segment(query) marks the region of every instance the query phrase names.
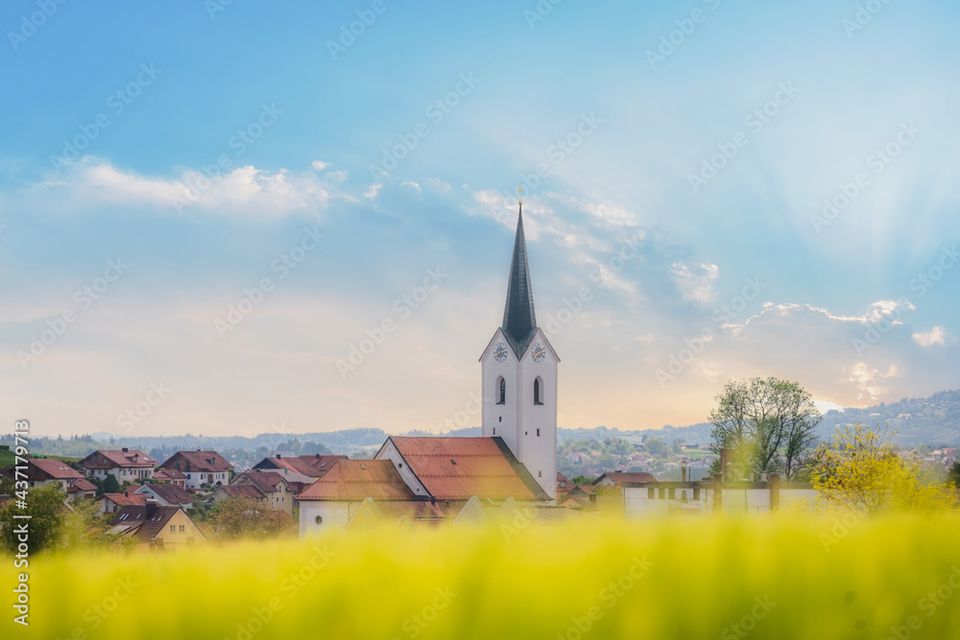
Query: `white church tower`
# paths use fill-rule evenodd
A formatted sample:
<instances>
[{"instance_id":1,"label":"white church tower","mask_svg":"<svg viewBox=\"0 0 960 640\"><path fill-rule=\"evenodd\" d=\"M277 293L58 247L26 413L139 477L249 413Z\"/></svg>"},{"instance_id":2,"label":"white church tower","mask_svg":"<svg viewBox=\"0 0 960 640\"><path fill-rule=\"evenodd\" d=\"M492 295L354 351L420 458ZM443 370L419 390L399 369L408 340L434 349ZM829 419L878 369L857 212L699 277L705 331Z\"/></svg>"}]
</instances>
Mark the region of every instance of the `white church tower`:
<instances>
[{"instance_id":1,"label":"white church tower","mask_svg":"<svg viewBox=\"0 0 960 640\"><path fill-rule=\"evenodd\" d=\"M480 358L482 369L482 432L484 436L499 436L552 499L556 498L558 356L537 324L524 235L521 201L502 325L497 330Z\"/></svg>"}]
</instances>

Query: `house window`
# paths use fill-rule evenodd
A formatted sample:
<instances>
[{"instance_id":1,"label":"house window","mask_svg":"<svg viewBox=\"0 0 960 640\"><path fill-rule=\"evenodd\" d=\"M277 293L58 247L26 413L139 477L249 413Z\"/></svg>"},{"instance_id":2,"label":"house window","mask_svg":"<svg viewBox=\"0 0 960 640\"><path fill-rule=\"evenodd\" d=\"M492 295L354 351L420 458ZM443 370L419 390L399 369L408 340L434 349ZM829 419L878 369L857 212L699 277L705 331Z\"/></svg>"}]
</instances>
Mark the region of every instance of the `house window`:
<instances>
[{"instance_id":1,"label":"house window","mask_svg":"<svg viewBox=\"0 0 960 640\"><path fill-rule=\"evenodd\" d=\"M505 404L505 395L506 389L505 384L505 380L502 376L498 377L496 385L497 389L497 396L496 404L502 405Z\"/></svg>"},{"instance_id":2,"label":"house window","mask_svg":"<svg viewBox=\"0 0 960 640\"><path fill-rule=\"evenodd\" d=\"M170 525L169 528L171 533L175 533L176 531L176 525Z\"/></svg>"},{"instance_id":3,"label":"house window","mask_svg":"<svg viewBox=\"0 0 960 640\"><path fill-rule=\"evenodd\" d=\"M318 514L315 518L315 523L318 525L322 524L323 520L323 517L319 515Z\"/></svg>"},{"instance_id":4,"label":"house window","mask_svg":"<svg viewBox=\"0 0 960 640\"><path fill-rule=\"evenodd\" d=\"M671 500L675 499L675 488L670 487L668 492L668 496Z\"/></svg>"},{"instance_id":5,"label":"house window","mask_svg":"<svg viewBox=\"0 0 960 640\"><path fill-rule=\"evenodd\" d=\"M654 487L648 487L647 496L648 499L655 499L655 491L656 491Z\"/></svg>"},{"instance_id":6,"label":"house window","mask_svg":"<svg viewBox=\"0 0 960 640\"><path fill-rule=\"evenodd\" d=\"M538 471L538 477L541 477L542 479L542 471Z\"/></svg>"},{"instance_id":7,"label":"house window","mask_svg":"<svg viewBox=\"0 0 960 640\"><path fill-rule=\"evenodd\" d=\"M494 426L493 430L493 434L495 437L496 433L496 429Z\"/></svg>"},{"instance_id":8,"label":"house window","mask_svg":"<svg viewBox=\"0 0 960 640\"><path fill-rule=\"evenodd\" d=\"M184 531L185 533L185 525L181 525L183 524L179 525L179 532L183 533Z\"/></svg>"},{"instance_id":9,"label":"house window","mask_svg":"<svg viewBox=\"0 0 960 640\"><path fill-rule=\"evenodd\" d=\"M700 498L700 488L698 487L694 487L693 492L693 499L695 500L699 500Z\"/></svg>"},{"instance_id":10,"label":"house window","mask_svg":"<svg viewBox=\"0 0 960 640\"><path fill-rule=\"evenodd\" d=\"M538 376L534 381L533 394L534 392L534 405L543 405L542 386L542 379Z\"/></svg>"}]
</instances>

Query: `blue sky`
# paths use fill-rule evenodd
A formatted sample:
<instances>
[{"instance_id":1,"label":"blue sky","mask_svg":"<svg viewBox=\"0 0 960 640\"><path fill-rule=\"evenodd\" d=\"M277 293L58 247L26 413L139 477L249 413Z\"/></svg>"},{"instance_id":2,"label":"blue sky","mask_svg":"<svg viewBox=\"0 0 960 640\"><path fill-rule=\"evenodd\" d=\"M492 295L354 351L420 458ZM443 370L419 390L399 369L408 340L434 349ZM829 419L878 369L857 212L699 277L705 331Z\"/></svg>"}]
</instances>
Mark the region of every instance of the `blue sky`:
<instances>
[{"instance_id":1,"label":"blue sky","mask_svg":"<svg viewBox=\"0 0 960 640\"><path fill-rule=\"evenodd\" d=\"M958 358L958 114L956 7L946 2L663 3L493 2L478 4L365 2L272 4L236 1L164 4L9 2L0 9L0 70L4 88L0 142L0 387L6 421L25 414L43 433L243 433L326 430L359 426L432 430L478 424L479 353L500 321L516 212L515 187L525 185L525 218L539 319L562 357L560 425L650 427L703 420L725 379L772 374L799 380L826 406L868 404L960 386Z\"/></svg>"}]
</instances>

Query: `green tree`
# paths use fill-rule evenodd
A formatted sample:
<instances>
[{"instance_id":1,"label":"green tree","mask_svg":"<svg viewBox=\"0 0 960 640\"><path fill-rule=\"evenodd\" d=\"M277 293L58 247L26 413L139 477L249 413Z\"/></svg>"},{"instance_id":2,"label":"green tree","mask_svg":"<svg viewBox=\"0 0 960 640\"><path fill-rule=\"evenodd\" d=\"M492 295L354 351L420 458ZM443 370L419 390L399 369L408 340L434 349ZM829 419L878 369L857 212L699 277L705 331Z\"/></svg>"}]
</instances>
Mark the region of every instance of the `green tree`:
<instances>
[{"instance_id":1,"label":"green tree","mask_svg":"<svg viewBox=\"0 0 960 640\"><path fill-rule=\"evenodd\" d=\"M224 500L216 505L211 511L210 520L218 534L227 538L253 537L258 538L273 537L287 530L291 530L294 523L292 517L284 511L272 509L268 506L251 499L234 497Z\"/></svg>"},{"instance_id":2,"label":"green tree","mask_svg":"<svg viewBox=\"0 0 960 640\"><path fill-rule=\"evenodd\" d=\"M811 472L812 483L827 505L839 506L850 510L871 513L892 509L911 510L931 510L949 508L956 502L955 490L950 485L942 483L926 483L922 481L920 461L897 454L878 432L859 425L838 428L830 445L822 445L815 454Z\"/></svg>"},{"instance_id":3,"label":"green tree","mask_svg":"<svg viewBox=\"0 0 960 640\"><path fill-rule=\"evenodd\" d=\"M947 478L950 483L959 488L960 488L960 461L956 461L952 466L948 472Z\"/></svg>"},{"instance_id":4,"label":"green tree","mask_svg":"<svg viewBox=\"0 0 960 640\"><path fill-rule=\"evenodd\" d=\"M760 474L782 470L787 479L794 478L802 466L815 440L815 430L822 418L814 404L811 394L795 382L771 377L728 382L717 399L717 407L711 412L710 419L713 424L711 450L718 454L723 448L733 453L731 461L733 474L742 477L756 477Z\"/></svg>"},{"instance_id":5,"label":"green tree","mask_svg":"<svg viewBox=\"0 0 960 640\"><path fill-rule=\"evenodd\" d=\"M26 522L28 527L28 542L30 553L34 554L57 545L61 537L66 509L64 505L65 495L58 485L49 485L30 489L27 496L27 509L18 509L17 500L9 500L0 511L0 536L3 548L11 552L16 552L21 534L16 530L21 523ZM14 515L30 514L30 520L15 519Z\"/></svg>"},{"instance_id":6,"label":"green tree","mask_svg":"<svg viewBox=\"0 0 960 640\"><path fill-rule=\"evenodd\" d=\"M112 474L107 474L98 489L97 495L101 495L105 493L118 493L121 491L121 487L115 476Z\"/></svg>"}]
</instances>

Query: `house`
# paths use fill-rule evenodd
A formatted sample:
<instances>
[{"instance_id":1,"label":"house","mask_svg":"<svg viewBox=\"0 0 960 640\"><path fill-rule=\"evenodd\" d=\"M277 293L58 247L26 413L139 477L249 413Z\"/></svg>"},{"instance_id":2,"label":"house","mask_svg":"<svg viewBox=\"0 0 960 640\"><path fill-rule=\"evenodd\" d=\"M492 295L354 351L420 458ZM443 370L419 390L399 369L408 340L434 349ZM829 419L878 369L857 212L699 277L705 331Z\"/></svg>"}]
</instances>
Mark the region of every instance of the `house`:
<instances>
[{"instance_id":1,"label":"house","mask_svg":"<svg viewBox=\"0 0 960 640\"><path fill-rule=\"evenodd\" d=\"M338 461L347 457L342 455L326 455L322 454L291 456L286 457L276 454L275 456L265 458L253 466L253 469L264 471L275 471L281 473L288 482L299 482L307 485L311 484L325 473Z\"/></svg>"},{"instance_id":2,"label":"house","mask_svg":"<svg viewBox=\"0 0 960 640\"><path fill-rule=\"evenodd\" d=\"M627 484L631 484L651 482L657 482L656 478L650 474L645 472L631 472L616 471L612 472L605 472L592 483L596 487L616 487L621 488Z\"/></svg>"},{"instance_id":3,"label":"house","mask_svg":"<svg viewBox=\"0 0 960 640\"><path fill-rule=\"evenodd\" d=\"M161 506L177 506L183 508L186 512L193 508L193 504L192 497L184 489L172 484L163 484L149 483L141 486L132 492L135 495L141 495L145 496L147 500L152 500Z\"/></svg>"},{"instance_id":4,"label":"house","mask_svg":"<svg viewBox=\"0 0 960 640\"><path fill-rule=\"evenodd\" d=\"M295 494L294 490L281 473L273 471L263 471L255 469L251 469L241 474L232 482L230 486L247 485L255 486L261 493L264 499L258 501L268 504L272 509L284 511L292 515L293 511L293 499ZM299 493L299 482L296 489Z\"/></svg>"},{"instance_id":5,"label":"house","mask_svg":"<svg viewBox=\"0 0 960 640\"><path fill-rule=\"evenodd\" d=\"M108 475L112 475L120 484L142 482L152 478L156 464L155 460L142 452L124 447L119 450L97 450L82 459L79 464L88 477L103 481Z\"/></svg>"},{"instance_id":6,"label":"house","mask_svg":"<svg viewBox=\"0 0 960 640\"><path fill-rule=\"evenodd\" d=\"M102 514L110 514L118 511L127 506L143 506L146 502L147 496L142 494L134 494L128 490L121 493L103 493L98 500L99 504L99 512Z\"/></svg>"},{"instance_id":7,"label":"house","mask_svg":"<svg viewBox=\"0 0 960 640\"><path fill-rule=\"evenodd\" d=\"M197 450L195 451L181 451L174 454L159 466L164 469L178 471L185 476L185 489L190 490L196 490L205 486L214 487L228 484L233 467L218 452Z\"/></svg>"},{"instance_id":8,"label":"house","mask_svg":"<svg viewBox=\"0 0 960 640\"><path fill-rule=\"evenodd\" d=\"M220 486L213 494L212 499L214 503L219 503L230 498L241 498L253 500L259 503L265 503L267 500L266 496L257 486L250 484L233 484Z\"/></svg>"},{"instance_id":9,"label":"house","mask_svg":"<svg viewBox=\"0 0 960 640\"><path fill-rule=\"evenodd\" d=\"M148 500L144 505L126 506L115 513L111 523L113 533L133 537L140 545L158 547L175 548L203 541L204 537L202 533L190 519L182 508L171 506L161 506Z\"/></svg>"},{"instance_id":10,"label":"house","mask_svg":"<svg viewBox=\"0 0 960 640\"><path fill-rule=\"evenodd\" d=\"M85 478L71 481L67 488L67 495L71 500L92 499L96 497L97 486Z\"/></svg>"},{"instance_id":11,"label":"house","mask_svg":"<svg viewBox=\"0 0 960 640\"><path fill-rule=\"evenodd\" d=\"M410 437L390 436L375 455L375 460L390 460L412 493L419 498L448 502L464 502L475 496L480 499L504 500L508 498L523 501L550 501L550 496L514 454L501 437Z\"/></svg>"},{"instance_id":12,"label":"house","mask_svg":"<svg viewBox=\"0 0 960 640\"><path fill-rule=\"evenodd\" d=\"M86 483L79 486L85 487L90 484L83 475L63 461L52 458L27 458L26 479L29 487L41 487L51 485L57 485L66 495L70 490L70 486L82 480ZM21 480L24 478L15 478L17 468L13 466L4 471L7 476L16 480Z\"/></svg>"},{"instance_id":13,"label":"house","mask_svg":"<svg viewBox=\"0 0 960 640\"><path fill-rule=\"evenodd\" d=\"M160 484L169 484L177 486L182 489L186 489L186 475L175 469L156 468L152 477L154 482Z\"/></svg>"},{"instance_id":14,"label":"house","mask_svg":"<svg viewBox=\"0 0 960 640\"><path fill-rule=\"evenodd\" d=\"M368 498L378 503L389 502L412 502L418 500L391 460L357 460L341 459L320 478L308 487L296 498L300 508L300 535L304 536L347 525ZM420 501L429 501L421 496Z\"/></svg>"}]
</instances>

